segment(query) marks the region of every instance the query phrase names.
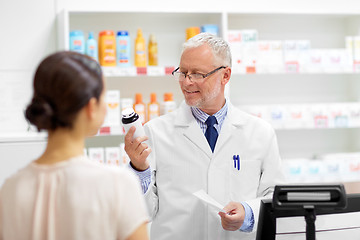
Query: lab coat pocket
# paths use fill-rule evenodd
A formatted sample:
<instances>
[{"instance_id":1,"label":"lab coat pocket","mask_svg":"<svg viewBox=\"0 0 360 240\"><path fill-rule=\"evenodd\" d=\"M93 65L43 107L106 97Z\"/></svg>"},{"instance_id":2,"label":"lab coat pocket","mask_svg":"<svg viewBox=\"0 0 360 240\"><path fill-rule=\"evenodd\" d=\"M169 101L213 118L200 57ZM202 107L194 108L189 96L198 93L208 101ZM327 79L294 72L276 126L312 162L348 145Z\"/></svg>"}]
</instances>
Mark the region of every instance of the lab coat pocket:
<instances>
[{"instance_id":1,"label":"lab coat pocket","mask_svg":"<svg viewBox=\"0 0 360 240\"><path fill-rule=\"evenodd\" d=\"M240 160L238 162L235 158L233 163L232 161L229 168L230 173L229 178L230 195L233 201L244 201L249 199L256 198L257 189L259 184L261 172L261 160L238 159Z\"/></svg>"}]
</instances>

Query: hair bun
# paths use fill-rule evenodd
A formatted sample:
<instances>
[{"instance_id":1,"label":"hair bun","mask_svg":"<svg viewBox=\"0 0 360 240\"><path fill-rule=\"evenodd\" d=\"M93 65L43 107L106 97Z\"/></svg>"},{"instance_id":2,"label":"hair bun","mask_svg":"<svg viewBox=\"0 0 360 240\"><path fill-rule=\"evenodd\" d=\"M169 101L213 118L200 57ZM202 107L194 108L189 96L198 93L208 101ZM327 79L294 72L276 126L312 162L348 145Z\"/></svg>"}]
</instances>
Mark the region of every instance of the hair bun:
<instances>
[{"instance_id":1,"label":"hair bun","mask_svg":"<svg viewBox=\"0 0 360 240\"><path fill-rule=\"evenodd\" d=\"M32 101L27 107L25 114L26 119L28 119L30 123L31 123L37 127L39 131L42 129L48 130L53 128L54 124L54 113L53 109L50 105L50 104L46 102L41 100L33 99Z\"/></svg>"}]
</instances>

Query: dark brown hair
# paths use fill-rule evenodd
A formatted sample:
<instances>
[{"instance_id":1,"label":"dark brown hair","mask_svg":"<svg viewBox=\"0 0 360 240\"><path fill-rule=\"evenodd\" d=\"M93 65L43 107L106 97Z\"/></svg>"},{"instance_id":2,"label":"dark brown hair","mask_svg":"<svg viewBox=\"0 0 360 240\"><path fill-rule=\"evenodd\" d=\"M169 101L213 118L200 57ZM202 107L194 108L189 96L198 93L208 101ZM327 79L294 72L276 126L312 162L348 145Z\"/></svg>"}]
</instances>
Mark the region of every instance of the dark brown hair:
<instances>
[{"instance_id":1,"label":"dark brown hair","mask_svg":"<svg viewBox=\"0 0 360 240\"><path fill-rule=\"evenodd\" d=\"M36 71L33 84L34 90L33 97L25 112L25 116L28 121L37 127L38 131L43 130L54 130L60 127L71 128L74 120L78 112L88 103L90 99L95 97L98 101L103 90L103 84L101 68L97 62L89 57L78 53L65 51L55 53L47 57L41 62Z\"/></svg>"}]
</instances>

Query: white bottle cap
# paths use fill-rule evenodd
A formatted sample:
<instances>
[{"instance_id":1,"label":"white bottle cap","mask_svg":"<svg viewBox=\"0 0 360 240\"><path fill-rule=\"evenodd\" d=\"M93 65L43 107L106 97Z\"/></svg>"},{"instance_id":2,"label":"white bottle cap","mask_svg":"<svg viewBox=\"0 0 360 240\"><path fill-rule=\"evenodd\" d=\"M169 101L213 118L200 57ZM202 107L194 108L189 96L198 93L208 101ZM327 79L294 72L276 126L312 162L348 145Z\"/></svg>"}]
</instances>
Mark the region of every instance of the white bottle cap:
<instances>
[{"instance_id":1,"label":"white bottle cap","mask_svg":"<svg viewBox=\"0 0 360 240\"><path fill-rule=\"evenodd\" d=\"M133 108L125 108L122 112L122 117L125 118L130 118L135 115L135 112Z\"/></svg>"}]
</instances>

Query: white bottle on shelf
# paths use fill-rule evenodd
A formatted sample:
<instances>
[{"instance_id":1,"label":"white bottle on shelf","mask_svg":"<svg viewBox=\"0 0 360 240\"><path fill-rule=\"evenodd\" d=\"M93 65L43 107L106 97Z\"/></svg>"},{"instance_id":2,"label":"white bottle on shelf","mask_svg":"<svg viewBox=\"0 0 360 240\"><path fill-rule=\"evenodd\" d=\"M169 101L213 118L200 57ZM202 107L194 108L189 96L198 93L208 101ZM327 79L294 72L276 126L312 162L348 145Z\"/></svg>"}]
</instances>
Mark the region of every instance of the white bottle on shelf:
<instances>
[{"instance_id":1,"label":"white bottle on shelf","mask_svg":"<svg viewBox=\"0 0 360 240\"><path fill-rule=\"evenodd\" d=\"M163 115L173 111L176 109L176 103L173 99L173 93L165 93L164 96L164 102L162 103L161 110L161 115Z\"/></svg>"}]
</instances>

